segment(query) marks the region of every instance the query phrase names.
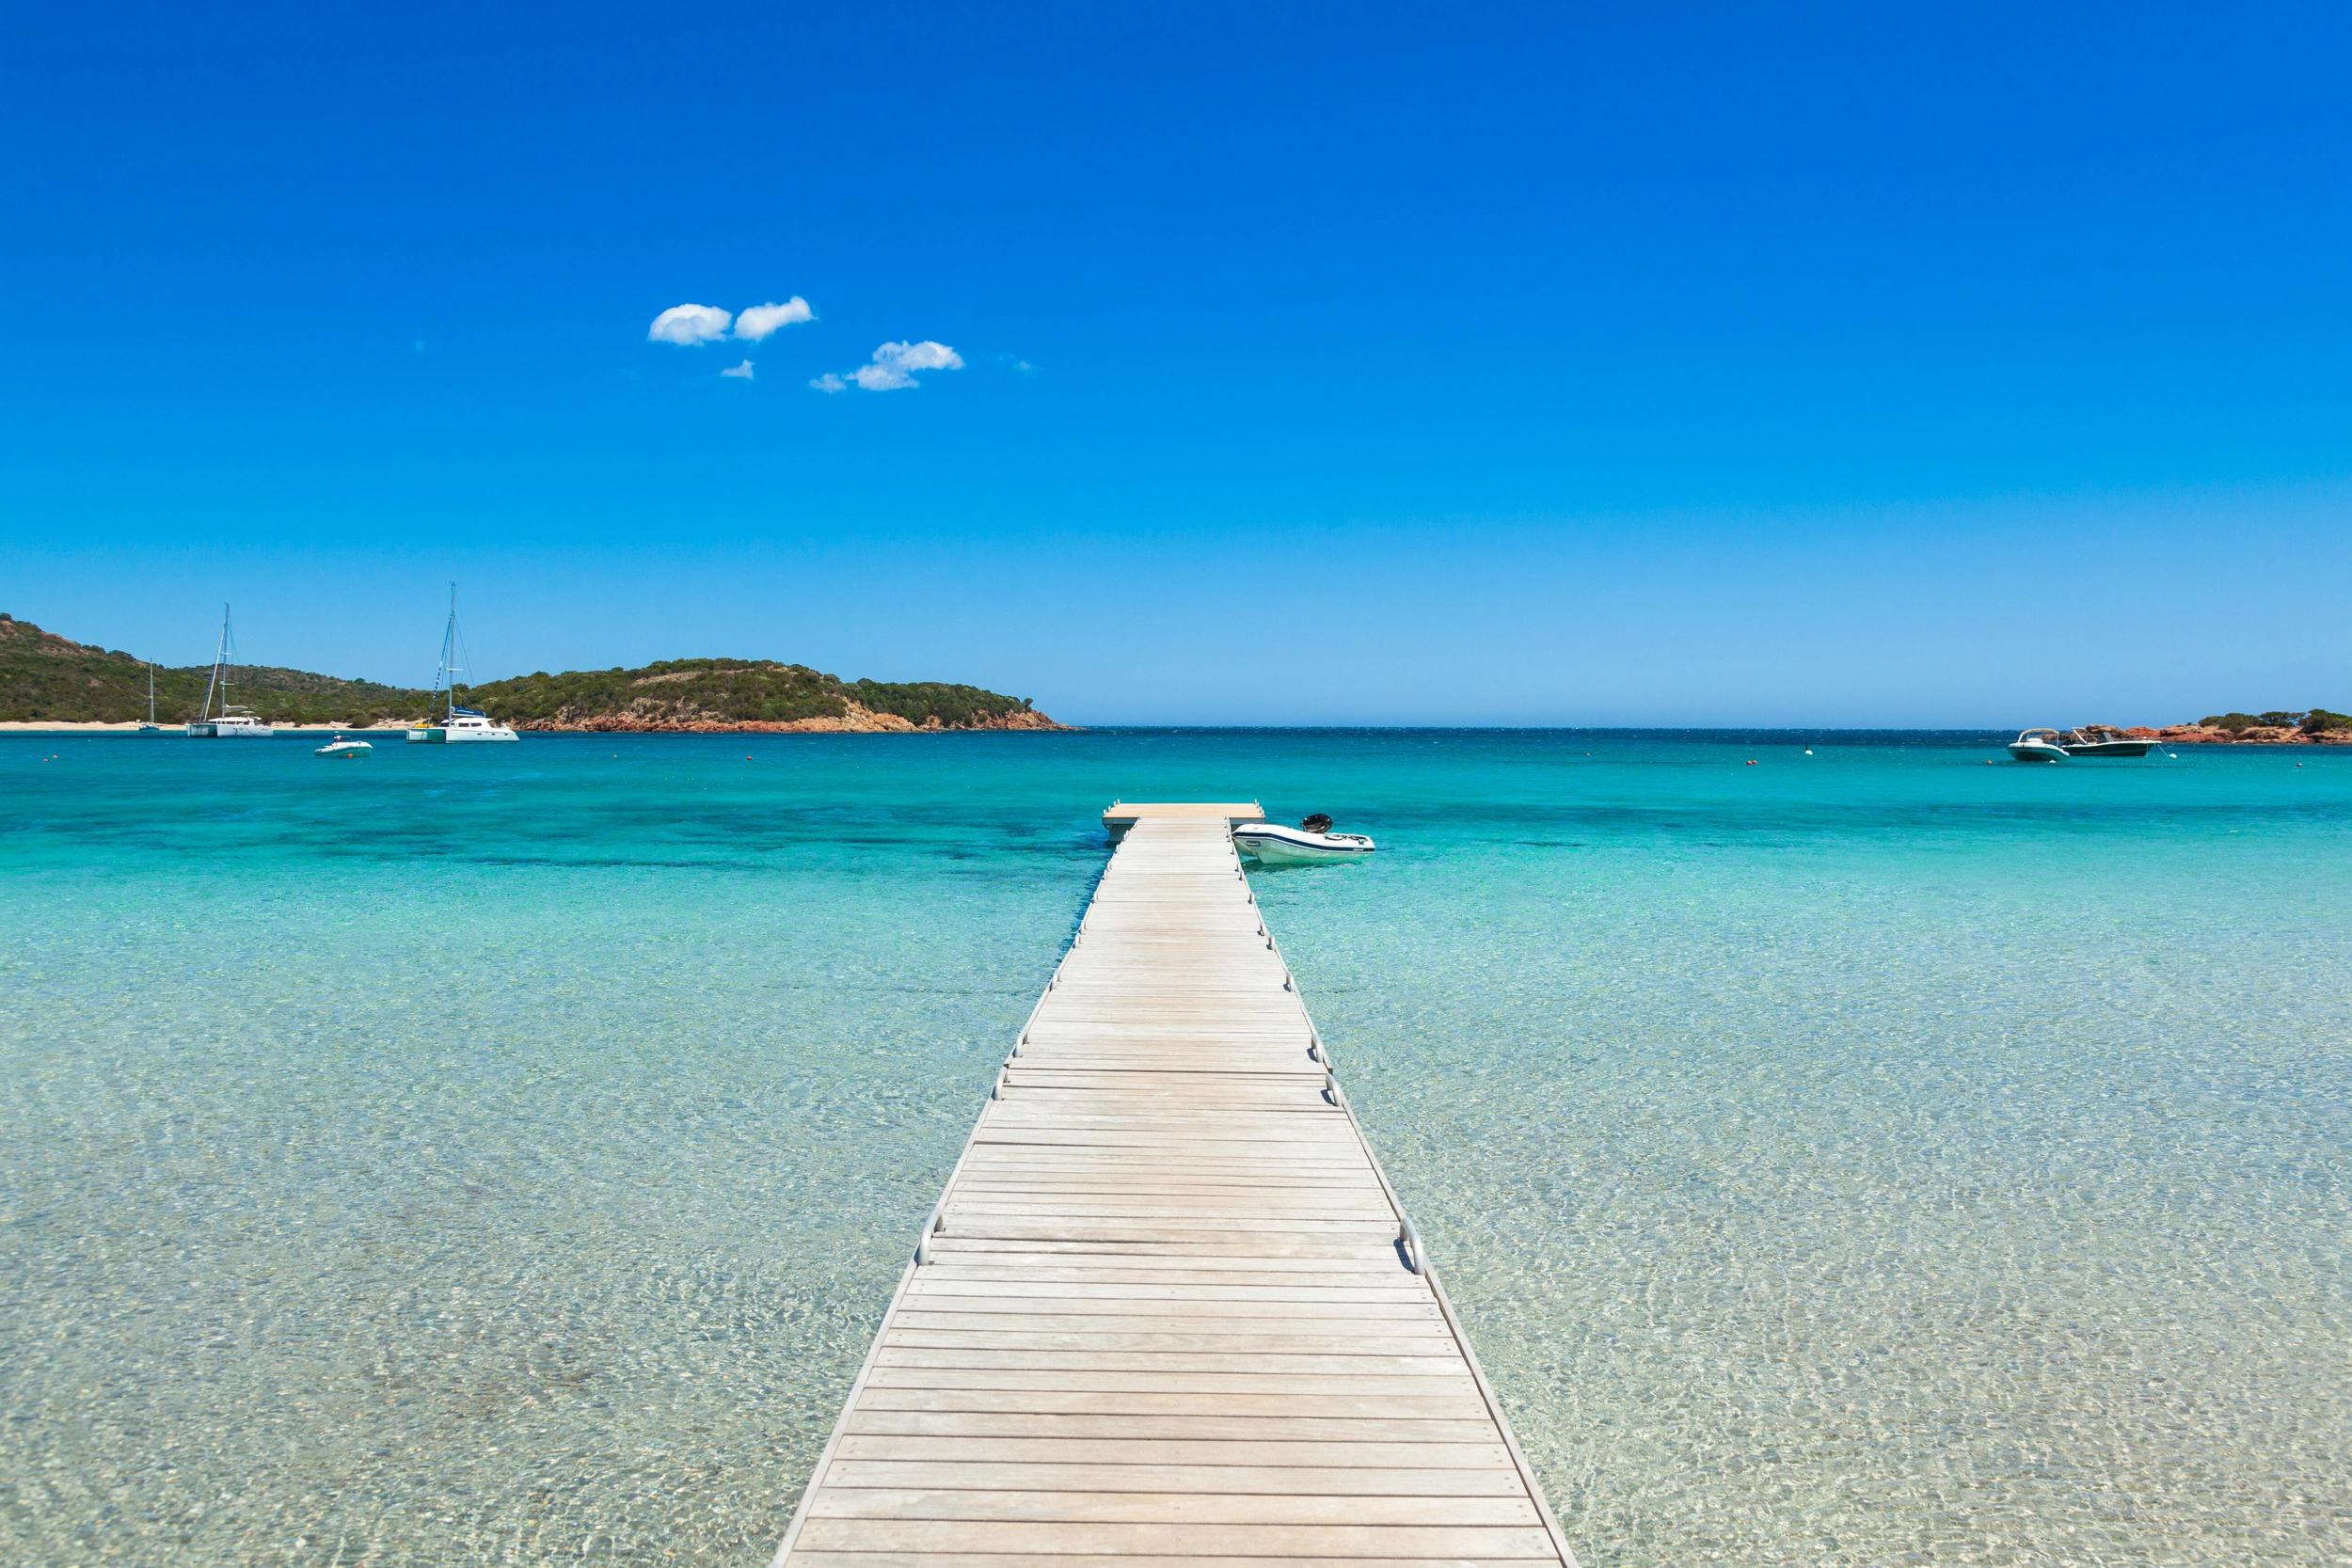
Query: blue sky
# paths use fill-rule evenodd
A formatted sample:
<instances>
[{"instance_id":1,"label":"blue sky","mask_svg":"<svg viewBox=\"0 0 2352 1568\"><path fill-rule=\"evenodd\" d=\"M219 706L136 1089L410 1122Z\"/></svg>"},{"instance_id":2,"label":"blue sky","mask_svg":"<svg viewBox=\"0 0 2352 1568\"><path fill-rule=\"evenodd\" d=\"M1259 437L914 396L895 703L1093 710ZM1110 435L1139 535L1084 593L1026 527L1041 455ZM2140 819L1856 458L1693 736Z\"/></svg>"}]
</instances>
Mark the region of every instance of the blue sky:
<instances>
[{"instance_id":1,"label":"blue sky","mask_svg":"<svg viewBox=\"0 0 2352 1568\"><path fill-rule=\"evenodd\" d=\"M0 610L176 663L204 659L225 598L249 658L419 684L430 679L446 580L460 578L483 674L711 654L788 657L847 674L978 681L1079 721L1990 723L2188 718L2222 705L2352 705L2352 15L2339 7L1916 8L859 6L676 9L460 6L51 8L14 16L0 64L0 245L13 308L0 363ZM802 299L814 319L690 346L648 340L659 313L690 303L732 312Z\"/></svg>"}]
</instances>

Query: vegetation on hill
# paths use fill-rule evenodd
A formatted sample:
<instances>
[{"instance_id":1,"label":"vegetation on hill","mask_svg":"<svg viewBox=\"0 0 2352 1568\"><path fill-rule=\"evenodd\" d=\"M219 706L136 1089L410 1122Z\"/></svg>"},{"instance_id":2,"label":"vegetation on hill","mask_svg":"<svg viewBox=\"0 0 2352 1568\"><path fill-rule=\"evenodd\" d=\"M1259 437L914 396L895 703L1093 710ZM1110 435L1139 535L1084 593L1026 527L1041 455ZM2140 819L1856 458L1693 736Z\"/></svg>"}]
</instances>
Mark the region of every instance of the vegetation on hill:
<instances>
[{"instance_id":1,"label":"vegetation on hill","mask_svg":"<svg viewBox=\"0 0 2352 1568\"><path fill-rule=\"evenodd\" d=\"M860 712L898 717L917 727L961 728L1011 722L1034 712L1026 700L955 684L850 682L799 664L727 658L664 660L640 669L534 673L469 689L468 700L516 726L555 727L628 721L628 727L679 727L857 721Z\"/></svg>"},{"instance_id":2,"label":"vegetation on hill","mask_svg":"<svg viewBox=\"0 0 2352 1568\"><path fill-rule=\"evenodd\" d=\"M2340 731L2352 731L2352 716L2316 707L2306 711L2272 710L2258 715L2237 712L2210 716L2200 721L2201 725L2240 735L2258 728L2296 730L2311 735Z\"/></svg>"},{"instance_id":3,"label":"vegetation on hill","mask_svg":"<svg viewBox=\"0 0 2352 1568\"><path fill-rule=\"evenodd\" d=\"M520 728L721 729L732 726L797 724L814 728L1055 728L1025 700L958 684L847 681L804 666L760 660L702 658L663 661L640 669L534 673L468 689L464 701ZM132 654L84 645L0 613L0 720L63 722L139 721L146 717L148 667ZM274 667L238 668L231 699L277 723L335 723L359 728L420 718L430 704L429 692ZM209 668L158 669L154 671L157 721L178 725L202 708Z\"/></svg>"},{"instance_id":4,"label":"vegetation on hill","mask_svg":"<svg viewBox=\"0 0 2352 1568\"><path fill-rule=\"evenodd\" d=\"M67 722L143 721L148 715L148 665L132 654L82 644L0 612L0 721ZM275 721L293 723L362 722L368 719L421 714L428 697L425 692L275 667L237 668L230 699ZM157 722L173 726L199 716L203 705L211 667L157 668L153 671Z\"/></svg>"}]
</instances>

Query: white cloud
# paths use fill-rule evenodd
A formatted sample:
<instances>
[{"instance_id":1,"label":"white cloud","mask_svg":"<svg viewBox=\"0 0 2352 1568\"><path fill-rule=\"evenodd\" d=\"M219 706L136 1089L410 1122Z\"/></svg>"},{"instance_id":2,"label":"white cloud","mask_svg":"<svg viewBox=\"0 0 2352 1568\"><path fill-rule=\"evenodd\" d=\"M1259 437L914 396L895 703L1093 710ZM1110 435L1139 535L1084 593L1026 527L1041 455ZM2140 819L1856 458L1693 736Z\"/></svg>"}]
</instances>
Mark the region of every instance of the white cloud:
<instances>
[{"instance_id":1,"label":"white cloud","mask_svg":"<svg viewBox=\"0 0 2352 1568\"><path fill-rule=\"evenodd\" d=\"M835 393L845 390L850 384L840 376L830 372L812 380L808 384L811 388L829 393Z\"/></svg>"},{"instance_id":2,"label":"white cloud","mask_svg":"<svg viewBox=\"0 0 2352 1568\"><path fill-rule=\"evenodd\" d=\"M794 295L782 304L771 303L746 309L736 318L734 335L739 339L755 341L762 341L782 327L813 321L813 310L803 296Z\"/></svg>"},{"instance_id":3,"label":"white cloud","mask_svg":"<svg viewBox=\"0 0 2352 1568\"><path fill-rule=\"evenodd\" d=\"M738 365L722 370L719 374L723 378L732 378L749 380L755 379L755 364L747 358Z\"/></svg>"},{"instance_id":4,"label":"white cloud","mask_svg":"<svg viewBox=\"0 0 2352 1568\"><path fill-rule=\"evenodd\" d=\"M883 343L874 351L869 364L854 369L848 378L866 390L880 391L908 388L919 385L914 377L916 372L961 370L965 362L954 349L933 340L916 342L898 341ZM824 386L822 389L836 390L838 386ZM823 380L836 382L841 378L829 376Z\"/></svg>"},{"instance_id":5,"label":"white cloud","mask_svg":"<svg viewBox=\"0 0 2352 1568\"><path fill-rule=\"evenodd\" d=\"M648 331L648 341L691 346L713 341L725 336L732 317L726 310L696 304L682 304L664 310L655 318Z\"/></svg>"}]
</instances>

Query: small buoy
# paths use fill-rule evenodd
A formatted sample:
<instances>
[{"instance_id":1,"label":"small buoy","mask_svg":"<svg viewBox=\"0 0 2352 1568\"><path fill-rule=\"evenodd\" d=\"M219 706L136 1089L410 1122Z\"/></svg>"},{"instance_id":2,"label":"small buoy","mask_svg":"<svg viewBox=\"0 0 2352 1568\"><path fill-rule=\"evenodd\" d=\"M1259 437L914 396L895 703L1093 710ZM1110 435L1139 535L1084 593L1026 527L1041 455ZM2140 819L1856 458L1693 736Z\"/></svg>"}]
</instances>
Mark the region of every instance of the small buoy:
<instances>
[{"instance_id":1,"label":"small buoy","mask_svg":"<svg viewBox=\"0 0 2352 1568\"><path fill-rule=\"evenodd\" d=\"M1814 754L1813 749L1807 747L1803 753L1809 756Z\"/></svg>"},{"instance_id":2,"label":"small buoy","mask_svg":"<svg viewBox=\"0 0 2352 1568\"><path fill-rule=\"evenodd\" d=\"M1753 767L1757 765L1756 759L1747 759L1745 766Z\"/></svg>"}]
</instances>

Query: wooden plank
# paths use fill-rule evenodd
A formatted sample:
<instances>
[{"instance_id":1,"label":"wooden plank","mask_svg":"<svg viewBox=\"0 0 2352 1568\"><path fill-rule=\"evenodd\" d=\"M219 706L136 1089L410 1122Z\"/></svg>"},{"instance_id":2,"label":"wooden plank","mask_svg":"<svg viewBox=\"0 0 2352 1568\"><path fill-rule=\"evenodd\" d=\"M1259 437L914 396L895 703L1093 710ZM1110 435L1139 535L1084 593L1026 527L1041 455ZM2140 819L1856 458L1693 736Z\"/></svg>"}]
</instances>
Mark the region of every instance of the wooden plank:
<instances>
[{"instance_id":1,"label":"wooden plank","mask_svg":"<svg viewBox=\"0 0 2352 1568\"><path fill-rule=\"evenodd\" d=\"M844 1435L911 1435L999 1439L1036 1438L1233 1441L1293 1441L1335 1446L1367 1442L1481 1445L1494 1442L1494 1431L1483 1416L1462 1418L1437 1417L1331 1417L1299 1414L1189 1415L995 1411L913 1411L858 1408L848 1413Z\"/></svg>"},{"instance_id":2,"label":"wooden plank","mask_svg":"<svg viewBox=\"0 0 2352 1568\"><path fill-rule=\"evenodd\" d=\"M933 1243L934 1256L980 1257L1046 1253L1070 1259L1117 1260L1124 1266L1154 1257L1232 1259L1239 1244L1234 1237L1221 1231L1180 1238L1164 1231L1153 1235L1080 1238L1065 1236L1024 1238L942 1233ZM1299 1266L1309 1268L1323 1259L1343 1259L1358 1266L1370 1262L1385 1267L1398 1259L1393 1244L1386 1239L1374 1243L1345 1238L1324 1239L1260 1235L1249 1237L1249 1262L1273 1264L1287 1259L1305 1259Z\"/></svg>"},{"instance_id":3,"label":"wooden plank","mask_svg":"<svg viewBox=\"0 0 2352 1568\"><path fill-rule=\"evenodd\" d=\"M1254 1357L1245 1370L1214 1370L1128 1356L1141 1365L1114 1368L1079 1368L1057 1360L1049 1366L932 1364L985 1359L967 1353L893 1353L889 1362L869 1367L866 1379L871 1386L914 1389L1053 1390L1068 1392L1212 1393L1309 1393L1357 1396L1475 1392L1475 1384L1464 1371L1423 1358L1387 1372L1352 1364L1334 1372L1270 1370Z\"/></svg>"},{"instance_id":4,"label":"wooden plank","mask_svg":"<svg viewBox=\"0 0 2352 1568\"><path fill-rule=\"evenodd\" d=\"M861 1459L836 1453L828 1486L898 1492L1002 1491L1041 1494L1081 1493L1404 1498L1470 1497L1525 1498L1506 1456L1498 1447L1496 1462L1483 1467L1413 1467L1323 1466L1299 1454L1281 1465L1232 1463L1018 1461L960 1454L946 1460Z\"/></svg>"},{"instance_id":5,"label":"wooden plank","mask_svg":"<svg viewBox=\"0 0 2352 1568\"><path fill-rule=\"evenodd\" d=\"M1174 1492L1150 1493L957 1489L912 1490L838 1486L829 1479L809 1512L813 1519L1084 1524L1168 1524L1366 1527L1371 1526L1534 1526L1539 1521L1522 1488L1516 1497L1390 1497Z\"/></svg>"},{"instance_id":6,"label":"wooden plank","mask_svg":"<svg viewBox=\"0 0 2352 1568\"><path fill-rule=\"evenodd\" d=\"M1395 1418L1475 1420L1489 1415L1470 1383L1448 1379L1444 1391L1425 1396L1379 1394L1306 1395L1266 1392L1139 1392L1124 1390L927 1389L869 1386L858 1405L859 1410L1071 1415L1364 1418L1381 1419ZM1336 1368L1328 1370L1344 1374L1357 1369Z\"/></svg>"},{"instance_id":7,"label":"wooden plank","mask_svg":"<svg viewBox=\"0 0 2352 1568\"><path fill-rule=\"evenodd\" d=\"M1181 1557L1286 1557L1486 1559L1560 1560L1542 1528L1437 1526L1409 1528L1359 1525L1289 1526L1148 1523L870 1520L813 1516L802 1537L811 1551L925 1551L956 1554L965 1563L977 1556L1007 1552L1136 1554L1164 1554Z\"/></svg>"},{"instance_id":8,"label":"wooden plank","mask_svg":"<svg viewBox=\"0 0 2352 1568\"><path fill-rule=\"evenodd\" d=\"M1454 1356L1457 1352L1441 1332L1418 1337L1401 1329L1375 1338L1354 1336L1342 1343L1316 1333L1119 1333L1111 1328L1089 1328L1066 1334L1018 1328L902 1328L892 1323L882 1328L883 1350L1012 1350L1065 1352L1073 1356L1101 1356L1127 1352L1198 1352L1205 1356L1264 1354L1279 1356Z\"/></svg>"},{"instance_id":9,"label":"wooden plank","mask_svg":"<svg viewBox=\"0 0 2352 1568\"><path fill-rule=\"evenodd\" d=\"M1042 1279L1028 1270L1005 1278L974 1277L967 1272L933 1268L917 1276L908 1291L908 1306L950 1298L968 1301L995 1300L1038 1304L1069 1302L1312 1303L1373 1301L1412 1304L1436 1315L1425 1294L1410 1285L1397 1285L1377 1275L1365 1274L1362 1284L1337 1285L1321 1275L1312 1283L1196 1283L1162 1279L1147 1282Z\"/></svg>"},{"instance_id":10,"label":"wooden plank","mask_svg":"<svg viewBox=\"0 0 2352 1568\"><path fill-rule=\"evenodd\" d=\"M1508 1450L1495 1442L1339 1442L1152 1438L954 1436L855 1436L846 1438L836 1450L836 1461L963 1462L1029 1465L1151 1466L1184 1465L1393 1470L1509 1470Z\"/></svg>"},{"instance_id":11,"label":"wooden plank","mask_svg":"<svg viewBox=\"0 0 2352 1568\"><path fill-rule=\"evenodd\" d=\"M936 1291L909 1294L899 1315L1007 1317L1021 1321L1082 1318L1104 1323L1167 1317L1211 1331L1224 1331L1236 1321L1269 1322L1293 1327L1306 1322L1327 1336L1342 1332L1338 1324L1371 1325L1385 1322L1442 1324L1442 1317L1427 1300L1357 1297L1328 1303L1325 1313L1303 1314L1290 1302L1190 1296L1179 1298L1088 1295L1001 1296L946 1294Z\"/></svg>"},{"instance_id":12,"label":"wooden plank","mask_svg":"<svg viewBox=\"0 0 2352 1568\"><path fill-rule=\"evenodd\" d=\"M1257 1315L1244 1317L1132 1312L1015 1311L993 1312L923 1309L912 1303L892 1318L891 1328L903 1332L945 1333L992 1338L1049 1333L1057 1341L1085 1335L1092 1344L1113 1336L1210 1337L1225 1341L1234 1337L1290 1337L1290 1347L1330 1349L1354 1346L1370 1338L1450 1338L1440 1316L1433 1311L1411 1315L1366 1316L1363 1307L1345 1317L1318 1316L1311 1320L1312 1332L1301 1334L1298 1317ZM1198 1307L1243 1305L1239 1304L1192 1304Z\"/></svg>"},{"instance_id":13,"label":"wooden plank","mask_svg":"<svg viewBox=\"0 0 2352 1568\"><path fill-rule=\"evenodd\" d=\"M895 1344L884 1341L874 1352L877 1368L1048 1370L1069 1372L1231 1372L1260 1376L1290 1372L1391 1378L1420 1376L1437 1380L1454 1381L1458 1374L1442 1356L1386 1355L1347 1356L1312 1352L1091 1350L974 1348Z\"/></svg>"},{"instance_id":14,"label":"wooden plank","mask_svg":"<svg viewBox=\"0 0 2352 1568\"><path fill-rule=\"evenodd\" d=\"M1380 1559L1319 1557L1218 1556L1136 1554L991 1552L986 1554L891 1551L837 1552L801 1550L791 1560L803 1568L1368 1568L1376 1561L1377 1568L1523 1568L1527 1560L1463 1557L1385 1557Z\"/></svg>"}]
</instances>

